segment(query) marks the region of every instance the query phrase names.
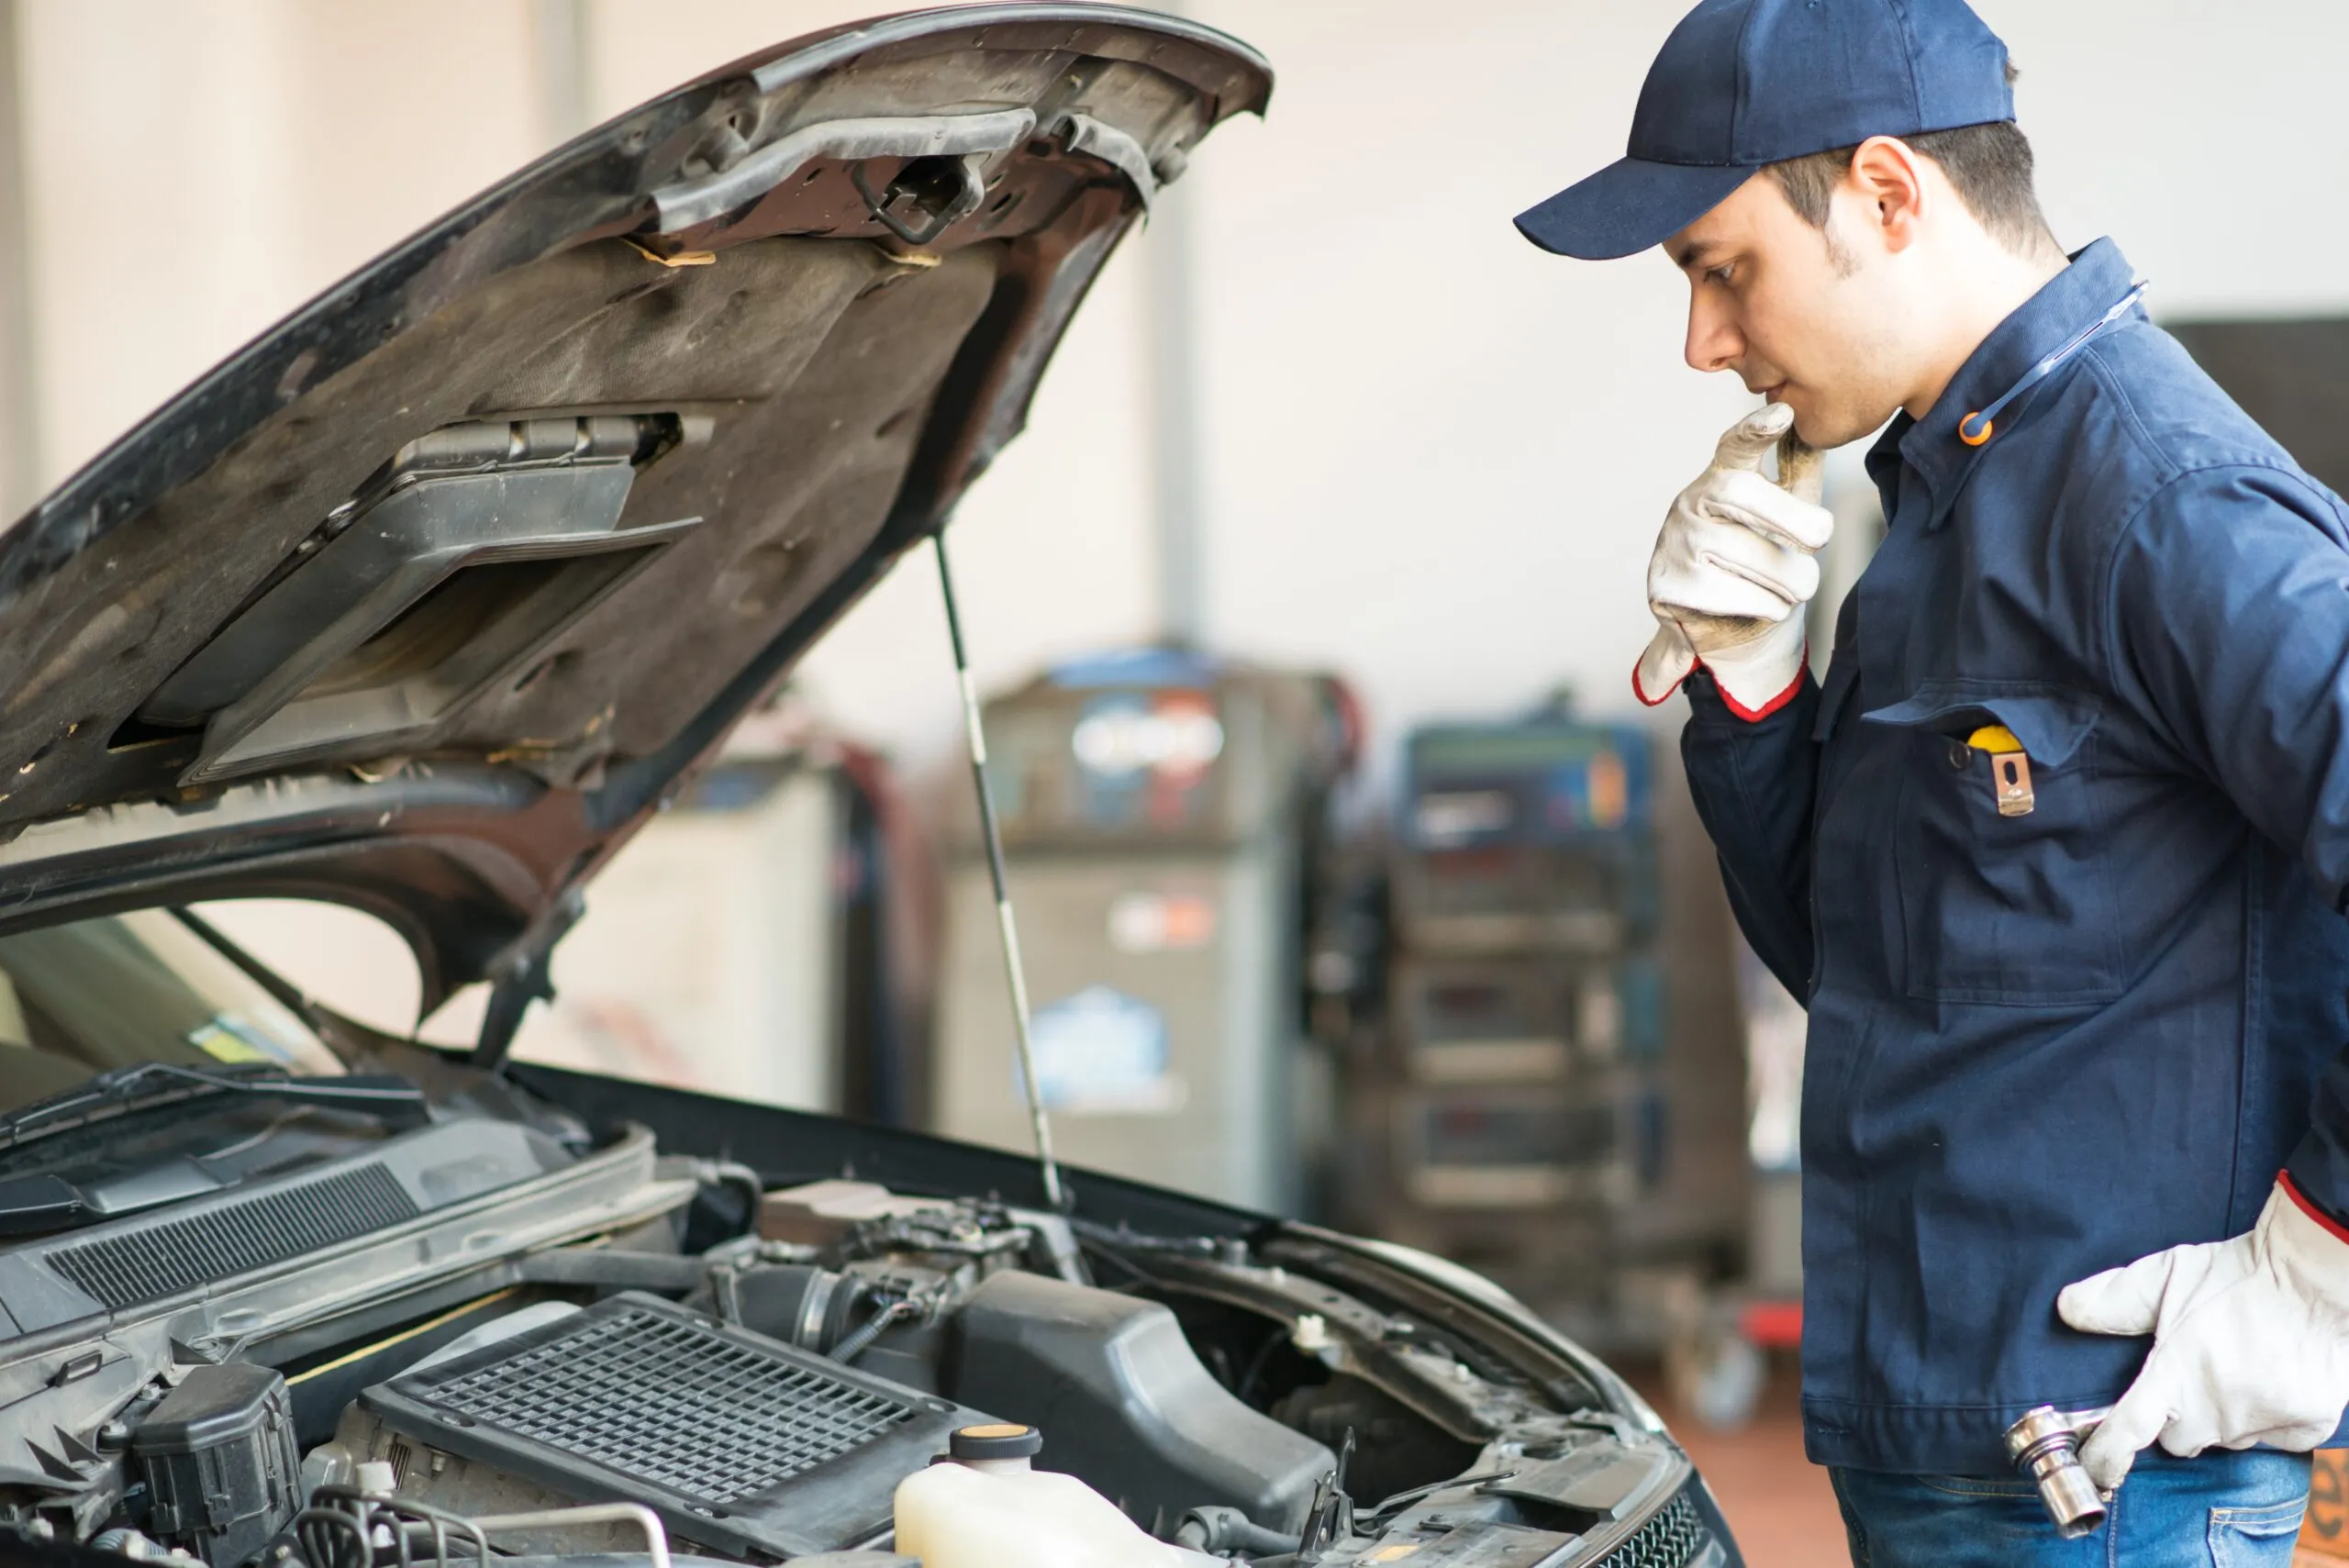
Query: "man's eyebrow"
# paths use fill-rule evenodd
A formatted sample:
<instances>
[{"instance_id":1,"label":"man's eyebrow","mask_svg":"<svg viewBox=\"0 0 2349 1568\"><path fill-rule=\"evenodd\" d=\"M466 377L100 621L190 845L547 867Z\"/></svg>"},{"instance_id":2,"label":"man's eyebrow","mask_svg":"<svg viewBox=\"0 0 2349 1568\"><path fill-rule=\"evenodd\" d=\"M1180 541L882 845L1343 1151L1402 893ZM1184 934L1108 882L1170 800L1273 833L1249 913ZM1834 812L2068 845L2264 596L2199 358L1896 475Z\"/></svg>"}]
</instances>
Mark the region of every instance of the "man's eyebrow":
<instances>
[{"instance_id":1,"label":"man's eyebrow","mask_svg":"<svg viewBox=\"0 0 2349 1568\"><path fill-rule=\"evenodd\" d=\"M1675 251L1669 252L1675 264L1683 271L1691 270L1722 248L1714 240L1690 240Z\"/></svg>"}]
</instances>

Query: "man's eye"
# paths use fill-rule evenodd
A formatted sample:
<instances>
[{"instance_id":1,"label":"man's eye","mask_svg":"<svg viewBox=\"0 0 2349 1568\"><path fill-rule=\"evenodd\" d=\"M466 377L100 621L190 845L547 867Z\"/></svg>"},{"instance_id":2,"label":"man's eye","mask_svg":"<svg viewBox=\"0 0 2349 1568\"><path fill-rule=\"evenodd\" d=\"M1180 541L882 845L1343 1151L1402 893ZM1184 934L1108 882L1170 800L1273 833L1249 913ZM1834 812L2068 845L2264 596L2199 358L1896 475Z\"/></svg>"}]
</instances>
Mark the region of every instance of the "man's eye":
<instances>
[{"instance_id":1,"label":"man's eye","mask_svg":"<svg viewBox=\"0 0 2349 1568\"><path fill-rule=\"evenodd\" d=\"M1734 263L1725 263L1708 270L1704 275L1708 281L1725 286L1731 283Z\"/></svg>"}]
</instances>

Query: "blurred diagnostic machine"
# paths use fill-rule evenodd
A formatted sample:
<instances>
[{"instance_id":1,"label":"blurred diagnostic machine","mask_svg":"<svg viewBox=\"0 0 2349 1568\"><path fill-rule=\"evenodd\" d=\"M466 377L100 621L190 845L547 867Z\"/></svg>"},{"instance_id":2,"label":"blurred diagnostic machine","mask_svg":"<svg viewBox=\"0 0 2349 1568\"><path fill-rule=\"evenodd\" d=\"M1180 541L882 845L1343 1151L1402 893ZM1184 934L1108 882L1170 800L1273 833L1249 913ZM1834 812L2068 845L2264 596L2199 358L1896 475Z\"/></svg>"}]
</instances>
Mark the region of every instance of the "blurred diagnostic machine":
<instances>
[{"instance_id":1,"label":"blurred diagnostic machine","mask_svg":"<svg viewBox=\"0 0 2349 1568\"><path fill-rule=\"evenodd\" d=\"M1273 1212L1297 1214L1328 1133L1329 1078L1307 1036L1303 959L1312 861L1321 842L1330 790L1352 763L1359 728L1343 686L1328 675L1275 672L1179 651L1150 649L1068 662L985 705L989 765L1024 953L1039 1081L1061 1160ZM1031 1144L976 809L965 806L954 830L936 1055L934 1127L944 1135L1025 1151Z\"/></svg>"}]
</instances>

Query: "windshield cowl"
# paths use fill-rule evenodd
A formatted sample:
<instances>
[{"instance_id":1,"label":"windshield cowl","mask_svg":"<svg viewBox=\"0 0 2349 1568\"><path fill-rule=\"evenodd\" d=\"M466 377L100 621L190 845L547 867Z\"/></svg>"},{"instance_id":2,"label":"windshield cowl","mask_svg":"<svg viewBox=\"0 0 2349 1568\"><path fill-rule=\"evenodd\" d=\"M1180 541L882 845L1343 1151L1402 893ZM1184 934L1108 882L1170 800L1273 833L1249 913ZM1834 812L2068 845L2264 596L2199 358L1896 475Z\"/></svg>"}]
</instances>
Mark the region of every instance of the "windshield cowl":
<instances>
[{"instance_id":1,"label":"windshield cowl","mask_svg":"<svg viewBox=\"0 0 2349 1568\"><path fill-rule=\"evenodd\" d=\"M82 1086L0 1117L0 1153L46 1133L126 1113L216 1094L239 1094L327 1106L370 1114L405 1125L419 1125L429 1118L427 1098L415 1084L391 1074L296 1078L272 1065L217 1070L194 1069L165 1062L149 1062L96 1074Z\"/></svg>"},{"instance_id":2,"label":"windshield cowl","mask_svg":"<svg viewBox=\"0 0 2349 1568\"><path fill-rule=\"evenodd\" d=\"M421 1091L406 1080L388 1076L300 1078L273 1068L215 1075L158 1062L99 1074L91 1084L0 1118L0 1236L24 1236L99 1222L221 1191L250 1180L277 1177L351 1153L356 1147L436 1119Z\"/></svg>"}]
</instances>

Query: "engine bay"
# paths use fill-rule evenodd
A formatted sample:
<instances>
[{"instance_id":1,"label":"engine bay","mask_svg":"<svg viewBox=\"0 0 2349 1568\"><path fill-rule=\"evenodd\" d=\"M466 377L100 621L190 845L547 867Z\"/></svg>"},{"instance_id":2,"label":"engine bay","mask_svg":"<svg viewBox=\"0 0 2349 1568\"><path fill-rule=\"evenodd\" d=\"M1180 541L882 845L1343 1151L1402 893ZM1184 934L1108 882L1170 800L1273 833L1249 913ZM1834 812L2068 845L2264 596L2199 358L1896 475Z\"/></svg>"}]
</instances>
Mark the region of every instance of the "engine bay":
<instances>
[{"instance_id":1,"label":"engine bay","mask_svg":"<svg viewBox=\"0 0 2349 1568\"><path fill-rule=\"evenodd\" d=\"M967 1429L1041 1432L1038 1468L1074 1477L1171 1550L1271 1564L1394 1560L1380 1551L1481 1542L1475 1562L1565 1562L1630 1528L1699 1529L1696 1488L1677 1448L1576 1381L1477 1334L1455 1303L1341 1239L1282 1225L1252 1238L1154 1235L980 1197L904 1193L849 1175L769 1188L746 1164L661 1155L642 1128L590 1136L558 1115L492 1116L448 1112L328 1159L315 1133L290 1172L0 1247L0 1303L17 1331L0 1351L0 1527L22 1538L225 1568L258 1563L340 1568L511 1556L546 1561L893 1562L893 1494Z\"/></svg>"}]
</instances>

